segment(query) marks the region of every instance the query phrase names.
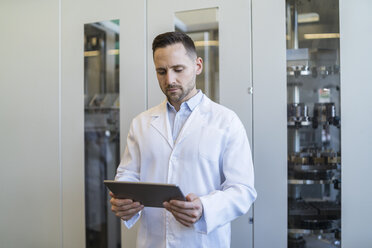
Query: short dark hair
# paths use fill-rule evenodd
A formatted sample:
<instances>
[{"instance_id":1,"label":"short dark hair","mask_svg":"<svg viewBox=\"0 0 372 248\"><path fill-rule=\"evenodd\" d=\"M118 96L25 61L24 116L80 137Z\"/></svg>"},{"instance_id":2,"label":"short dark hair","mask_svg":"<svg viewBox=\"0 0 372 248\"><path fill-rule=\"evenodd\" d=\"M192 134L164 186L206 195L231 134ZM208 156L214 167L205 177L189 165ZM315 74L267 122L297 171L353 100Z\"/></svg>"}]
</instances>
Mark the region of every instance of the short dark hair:
<instances>
[{"instance_id":1,"label":"short dark hair","mask_svg":"<svg viewBox=\"0 0 372 248\"><path fill-rule=\"evenodd\" d=\"M154 38L152 45L153 54L153 56L157 48L164 48L164 47L178 43L182 43L190 57L196 56L196 51L194 43L192 39L186 34L182 32L176 31L174 32L168 32L160 34Z\"/></svg>"}]
</instances>

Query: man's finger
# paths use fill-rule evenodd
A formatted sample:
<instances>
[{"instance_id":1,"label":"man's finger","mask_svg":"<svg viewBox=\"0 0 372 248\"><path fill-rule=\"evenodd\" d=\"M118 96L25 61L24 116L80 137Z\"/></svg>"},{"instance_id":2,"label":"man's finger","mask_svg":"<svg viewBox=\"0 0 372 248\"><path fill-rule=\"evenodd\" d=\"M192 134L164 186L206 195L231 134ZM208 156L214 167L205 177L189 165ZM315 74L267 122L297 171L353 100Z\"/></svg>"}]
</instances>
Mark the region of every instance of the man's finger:
<instances>
[{"instance_id":1,"label":"man's finger","mask_svg":"<svg viewBox=\"0 0 372 248\"><path fill-rule=\"evenodd\" d=\"M111 204L117 206L129 205L133 203L133 200L129 199L122 199L116 198L112 198L110 201Z\"/></svg>"},{"instance_id":2,"label":"man's finger","mask_svg":"<svg viewBox=\"0 0 372 248\"><path fill-rule=\"evenodd\" d=\"M191 227L193 225L189 223L179 219L176 220L178 221L182 224L187 227Z\"/></svg>"},{"instance_id":3,"label":"man's finger","mask_svg":"<svg viewBox=\"0 0 372 248\"><path fill-rule=\"evenodd\" d=\"M121 205L117 206L118 205L112 205L111 209L113 210L111 211L125 211L130 209L137 208L141 206L139 202L133 202L135 203L125 205Z\"/></svg>"},{"instance_id":4,"label":"man's finger","mask_svg":"<svg viewBox=\"0 0 372 248\"><path fill-rule=\"evenodd\" d=\"M134 216L135 216L136 213L133 213L135 214L121 216L120 218L125 221L129 220L130 219Z\"/></svg>"},{"instance_id":5,"label":"man's finger","mask_svg":"<svg viewBox=\"0 0 372 248\"><path fill-rule=\"evenodd\" d=\"M184 214L192 218L198 218L200 214L198 213L200 212L197 208L191 209L183 209L176 207L172 205L170 208L170 211Z\"/></svg>"},{"instance_id":6,"label":"man's finger","mask_svg":"<svg viewBox=\"0 0 372 248\"><path fill-rule=\"evenodd\" d=\"M187 216L180 213L172 212L171 212L173 216L174 216L177 221L184 225L188 227L190 227L194 224L193 223L190 219L189 220Z\"/></svg>"},{"instance_id":7,"label":"man's finger","mask_svg":"<svg viewBox=\"0 0 372 248\"><path fill-rule=\"evenodd\" d=\"M190 214L174 211L172 211L173 216L178 220L183 220L183 221L188 223L190 224L194 224L198 219L197 220L198 215L197 214L189 215Z\"/></svg>"},{"instance_id":8,"label":"man's finger","mask_svg":"<svg viewBox=\"0 0 372 248\"><path fill-rule=\"evenodd\" d=\"M194 209L194 207L195 207L193 202L182 201L176 200L171 200L169 203L172 205L170 206L175 206L181 209Z\"/></svg>"},{"instance_id":9,"label":"man's finger","mask_svg":"<svg viewBox=\"0 0 372 248\"><path fill-rule=\"evenodd\" d=\"M191 193L186 196L186 200L191 202L198 198L198 196L193 193Z\"/></svg>"},{"instance_id":10,"label":"man's finger","mask_svg":"<svg viewBox=\"0 0 372 248\"><path fill-rule=\"evenodd\" d=\"M136 208L132 208L124 211L114 211L116 216L122 218L126 218L126 220L131 218L132 217L144 208L144 206L142 205Z\"/></svg>"},{"instance_id":11,"label":"man's finger","mask_svg":"<svg viewBox=\"0 0 372 248\"><path fill-rule=\"evenodd\" d=\"M201 208L200 206L194 203L188 202L192 205L186 204L187 208L180 207L174 204L170 204L169 207L170 208L175 211L180 212L186 213L190 215L194 215L192 214L199 212ZM184 204L183 206L185 206Z\"/></svg>"}]
</instances>

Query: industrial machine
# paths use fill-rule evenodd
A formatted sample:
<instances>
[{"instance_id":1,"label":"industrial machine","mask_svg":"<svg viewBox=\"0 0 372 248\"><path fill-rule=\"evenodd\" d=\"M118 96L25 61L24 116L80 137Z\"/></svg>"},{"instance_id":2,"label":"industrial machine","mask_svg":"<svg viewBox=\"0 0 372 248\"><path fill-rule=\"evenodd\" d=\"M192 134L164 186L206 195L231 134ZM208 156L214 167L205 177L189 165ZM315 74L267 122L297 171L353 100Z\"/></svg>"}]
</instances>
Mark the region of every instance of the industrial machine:
<instances>
[{"instance_id":1,"label":"industrial machine","mask_svg":"<svg viewBox=\"0 0 372 248\"><path fill-rule=\"evenodd\" d=\"M107 190L103 183L104 179L113 179L116 173L116 169L120 162L120 118L119 83L119 21L118 20L86 24L84 28L85 33L84 40L84 108L85 112L84 117L85 163L85 199L86 247L115 248L121 247L120 236L120 220L111 211L110 198Z\"/></svg>"},{"instance_id":2,"label":"industrial machine","mask_svg":"<svg viewBox=\"0 0 372 248\"><path fill-rule=\"evenodd\" d=\"M288 248L304 248L341 247L341 156L340 137L341 128L340 105L340 82L338 0L321 1L317 0L304 1L300 0L287 0L287 87L288 147Z\"/></svg>"}]
</instances>

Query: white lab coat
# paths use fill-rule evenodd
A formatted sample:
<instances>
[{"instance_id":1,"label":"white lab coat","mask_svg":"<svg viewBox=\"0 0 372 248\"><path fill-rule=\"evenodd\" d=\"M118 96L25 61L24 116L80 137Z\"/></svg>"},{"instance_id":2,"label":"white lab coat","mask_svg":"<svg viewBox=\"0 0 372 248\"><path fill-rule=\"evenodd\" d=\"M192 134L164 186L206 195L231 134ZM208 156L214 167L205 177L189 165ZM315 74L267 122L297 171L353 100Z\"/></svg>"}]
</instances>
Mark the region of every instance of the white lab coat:
<instances>
[{"instance_id":1,"label":"white lab coat","mask_svg":"<svg viewBox=\"0 0 372 248\"><path fill-rule=\"evenodd\" d=\"M250 148L244 127L235 113L228 109L211 101L207 96L203 95L201 103L195 108L181 130L177 139L173 142L167 111L166 101L157 106L142 113L133 120L128 136L126 149L117 172L116 180L125 181L135 181L178 184L184 194L194 193L200 197L203 205L203 217L192 227L186 227L175 220L171 213L161 208L145 208L141 213L140 224L137 242L137 247L230 247L230 222L239 216L246 213L256 197L254 182L253 167ZM139 218L139 214L124 223L130 228Z\"/></svg>"}]
</instances>

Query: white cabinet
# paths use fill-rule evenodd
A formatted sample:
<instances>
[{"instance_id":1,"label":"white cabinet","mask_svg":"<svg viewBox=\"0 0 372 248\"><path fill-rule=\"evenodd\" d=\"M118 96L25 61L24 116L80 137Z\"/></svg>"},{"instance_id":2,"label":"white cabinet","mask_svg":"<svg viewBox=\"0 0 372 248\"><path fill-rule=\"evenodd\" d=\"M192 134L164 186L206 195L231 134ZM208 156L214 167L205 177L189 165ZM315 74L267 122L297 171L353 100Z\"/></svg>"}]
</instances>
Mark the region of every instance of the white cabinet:
<instances>
[{"instance_id":1,"label":"white cabinet","mask_svg":"<svg viewBox=\"0 0 372 248\"><path fill-rule=\"evenodd\" d=\"M188 33L196 42L197 51L204 61L204 68L209 75L210 80L206 79L208 75L202 77L204 81L199 84L204 92L214 100L235 111L239 116L245 126L249 139L252 145L252 95L249 90L252 86L251 23L251 2L243 0L233 1L209 1L203 0L181 1L167 0L157 1L149 0L147 7L147 31L148 83L147 87L148 107L155 106L165 99L159 87L156 77L152 56L151 44L156 35L177 29ZM241 217L232 223L232 247L252 247L253 237L252 224L249 224L249 219L252 215L252 210L246 215ZM211 55L216 57L210 59Z\"/></svg>"},{"instance_id":2,"label":"white cabinet","mask_svg":"<svg viewBox=\"0 0 372 248\"><path fill-rule=\"evenodd\" d=\"M125 141L131 120L137 114L146 109L146 83L145 60L146 42L144 30L146 26L145 21L145 13L146 7L144 1L120 1L116 0L104 1L77 1L63 0L60 7L61 18L60 22L61 62L61 124L62 133L61 138L62 184L62 229L63 247L85 247L85 197L84 180L85 176L84 165L84 56L84 24L112 20L120 20L120 109L120 140ZM122 141L120 152L124 151L125 142Z\"/></svg>"},{"instance_id":3,"label":"white cabinet","mask_svg":"<svg viewBox=\"0 0 372 248\"><path fill-rule=\"evenodd\" d=\"M253 153L255 168L255 183L258 195L254 208L254 248L278 247L287 247L287 158L286 87L286 58L285 25L285 1L269 0L262 1L254 0L252 4L252 40L253 86L254 90L253 97Z\"/></svg>"},{"instance_id":4,"label":"white cabinet","mask_svg":"<svg viewBox=\"0 0 372 248\"><path fill-rule=\"evenodd\" d=\"M343 152L342 161L342 173L341 177L342 181L342 214L341 218L342 222L342 247L346 248L351 247L355 247L368 248L372 246L371 226L372 220L372 215L369 213L372 208L372 187L370 177L372 173L371 161L370 156L372 148L372 132L371 128L372 118L371 112L372 106L371 96L372 86L372 76L370 72L372 52L370 48L372 41L372 19L370 12L372 9L372 2L367 0L350 1L344 0L340 0L340 43L341 51L340 58L342 71L341 72L341 113L342 119L341 148Z\"/></svg>"}]
</instances>

